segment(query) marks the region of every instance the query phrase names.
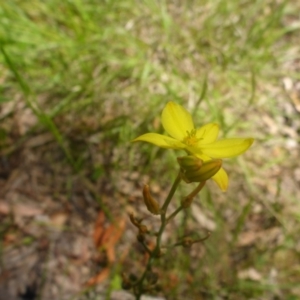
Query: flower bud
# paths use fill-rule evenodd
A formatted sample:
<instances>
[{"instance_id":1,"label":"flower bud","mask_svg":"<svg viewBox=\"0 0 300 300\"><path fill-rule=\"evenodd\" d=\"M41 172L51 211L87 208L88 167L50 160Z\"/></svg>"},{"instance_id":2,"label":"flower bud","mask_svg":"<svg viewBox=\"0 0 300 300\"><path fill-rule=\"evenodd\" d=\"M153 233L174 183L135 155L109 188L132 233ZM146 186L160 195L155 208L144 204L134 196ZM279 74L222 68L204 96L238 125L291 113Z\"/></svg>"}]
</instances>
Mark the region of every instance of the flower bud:
<instances>
[{"instance_id":1,"label":"flower bud","mask_svg":"<svg viewBox=\"0 0 300 300\"><path fill-rule=\"evenodd\" d=\"M186 248L190 248L194 242L192 238L190 237L185 237L182 242L182 246Z\"/></svg>"},{"instance_id":2,"label":"flower bud","mask_svg":"<svg viewBox=\"0 0 300 300\"><path fill-rule=\"evenodd\" d=\"M204 163L202 165L200 169L193 171L187 171L182 174L182 178L186 183L197 182L201 182L205 181L209 179L217 173L220 169L222 165L222 160L218 159L214 160L211 160Z\"/></svg>"},{"instance_id":3,"label":"flower bud","mask_svg":"<svg viewBox=\"0 0 300 300\"><path fill-rule=\"evenodd\" d=\"M195 156L191 155L187 155L189 156L177 157L177 160L183 172L196 171L200 169L203 164L203 161Z\"/></svg>"},{"instance_id":4,"label":"flower bud","mask_svg":"<svg viewBox=\"0 0 300 300\"><path fill-rule=\"evenodd\" d=\"M193 244L203 242L210 237L211 233L209 231L206 236L203 238L199 238L195 239L189 236L184 237L183 239L175 244L175 246L182 246L186 248L190 248Z\"/></svg>"},{"instance_id":5,"label":"flower bud","mask_svg":"<svg viewBox=\"0 0 300 300\"><path fill-rule=\"evenodd\" d=\"M158 202L151 196L149 186L144 184L143 193L144 202L148 210L149 211L153 214L155 215L159 215L161 212L161 210Z\"/></svg>"},{"instance_id":6,"label":"flower bud","mask_svg":"<svg viewBox=\"0 0 300 300\"><path fill-rule=\"evenodd\" d=\"M130 212L129 215L130 220L133 225L139 228L141 222L134 217L133 213Z\"/></svg>"}]
</instances>

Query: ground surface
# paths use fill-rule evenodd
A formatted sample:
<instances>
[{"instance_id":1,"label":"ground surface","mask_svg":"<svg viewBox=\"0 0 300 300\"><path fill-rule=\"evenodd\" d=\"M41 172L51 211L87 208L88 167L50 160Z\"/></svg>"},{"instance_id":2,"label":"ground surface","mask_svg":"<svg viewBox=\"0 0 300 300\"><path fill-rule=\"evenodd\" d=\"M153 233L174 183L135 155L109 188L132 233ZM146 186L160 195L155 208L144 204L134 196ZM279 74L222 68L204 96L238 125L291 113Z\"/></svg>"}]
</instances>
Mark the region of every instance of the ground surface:
<instances>
[{"instance_id":1,"label":"ground surface","mask_svg":"<svg viewBox=\"0 0 300 300\"><path fill-rule=\"evenodd\" d=\"M160 122L160 112L168 100L176 101L193 113L196 126L215 121L221 126L220 137L242 136L255 138L255 143L244 156L223 162L231 178L227 193L221 193L211 181L190 209L172 222L163 237L163 244L172 243L189 233L203 237L212 232L208 240L189 249L177 247L155 265L161 288L152 295L169 299L273 299L292 300L300 298L300 192L299 137L300 133L299 28L299 4L295 1L168 1L164 2L108 1L21 1L13 0L0 4L0 82L1 86L0 139L0 300L132 299L132 295L121 290L122 274L140 274L147 259L146 254L136 240L136 230L127 217L129 212L143 218L149 228L155 229L160 221L144 208L141 194L142 184L149 183L154 196L161 201L166 197L177 168L176 157L183 153L158 149L153 146L141 144L132 145L129 141L140 134L148 132L163 132ZM183 184L171 205L173 210L190 188Z\"/></svg>"}]
</instances>

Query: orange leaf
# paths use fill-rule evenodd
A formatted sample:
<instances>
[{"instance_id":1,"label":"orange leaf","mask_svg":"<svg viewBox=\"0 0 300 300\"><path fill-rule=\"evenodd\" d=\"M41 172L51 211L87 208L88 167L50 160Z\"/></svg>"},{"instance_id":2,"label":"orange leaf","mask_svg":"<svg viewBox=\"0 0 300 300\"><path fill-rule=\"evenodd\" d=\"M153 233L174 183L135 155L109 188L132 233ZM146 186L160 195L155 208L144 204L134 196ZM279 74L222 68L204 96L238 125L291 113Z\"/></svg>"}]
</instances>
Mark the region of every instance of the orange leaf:
<instances>
[{"instance_id":1,"label":"orange leaf","mask_svg":"<svg viewBox=\"0 0 300 300\"><path fill-rule=\"evenodd\" d=\"M97 218L95 225L93 236L94 243L96 247L97 249L101 243L101 240L104 232L104 228L105 216L103 212L104 211L100 211Z\"/></svg>"},{"instance_id":2,"label":"orange leaf","mask_svg":"<svg viewBox=\"0 0 300 300\"><path fill-rule=\"evenodd\" d=\"M90 287L100 283L104 281L109 276L110 270L108 267L104 269L99 273L88 280L85 285L86 287Z\"/></svg>"},{"instance_id":3,"label":"orange leaf","mask_svg":"<svg viewBox=\"0 0 300 300\"><path fill-rule=\"evenodd\" d=\"M96 247L97 248L104 247L102 248L106 250L108 260L110 263L115 261L115 251L114 249L115 245L121 237L123 233L125 226L126 223L124 218L116 218L116 220L114 224L110 224L107 228L104 228L105 217L103 212L100 212L96 221L93 238L94 238L94 243Z\"/></svg>"},{"instance_id":4,"label":"orange leaf","mask_svg":"<svg viewBox=\"0 0 300 300\"><path fill-rule=\"evenodd\" d=\"M3 201L0 200L0 214L6 215L9 214L10 210L10 208L8 204Z\"/></svg>"}]
</instances>

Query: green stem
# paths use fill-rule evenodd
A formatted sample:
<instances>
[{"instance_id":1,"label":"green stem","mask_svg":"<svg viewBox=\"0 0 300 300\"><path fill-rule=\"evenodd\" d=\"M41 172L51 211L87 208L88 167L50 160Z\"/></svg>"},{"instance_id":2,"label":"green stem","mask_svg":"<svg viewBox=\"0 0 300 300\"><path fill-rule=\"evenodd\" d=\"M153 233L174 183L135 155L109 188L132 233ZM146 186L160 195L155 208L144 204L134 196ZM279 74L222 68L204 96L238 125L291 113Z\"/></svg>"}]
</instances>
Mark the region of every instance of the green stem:
<instances>
[{"instance_id":1,"label":"green stem","mask_svg":"<svg viewBox=\"0 0 300 300\"><path fill-rule=\"evenodd\" d=\"M148 247L145 242L143 242L141 243L144 248L149 255L151 255L151 251Z\"/></svg>"},{"instance_id":2,"label":"green stem","mask_svg":"<svg viewBox=\"0 0 300 300\"><path fill-rule=\"evenodd\" d=\"M162 207L162 211L165 213L161 214L165 216L167 208L177 188L181 180L181 173L180 170L176 178L168 195Z\"/></svg>"},{"instance_id":3,"label":"green stem","mask_svg":"<svg viewBox=\"0 0 300 300\"><path fill-rule=\"evenodd\" d=\"M152 251L156 254L158 254L160 247L162 235L163 232L167 223L166 215L168 206L169 205L176 190L181 180L181 177L180 172L181 174L180 170L173 184L168 196L167 197L162 207L163 214L162 212L161 217L161 224L160 228L158 232L157 241L155 249Z\"/></svg>"},{"instance_id":4,"label":"green stem","mask_svg":"<svg viewBox=\"0 0 300 300\"><path fill-rule=\"evenodd\" d=\"M191 204L194 198L202 189L205 185L206 181L202 181L204 182L200 182L196 188L187 196L182 200L181 205L183 208L187 208L190 207Z\"/></svg>"},{"instance_id":5,"label":"green stem","mask_svg":"<svg viewBox=\"0 0 300 300\"><path fill-rule=\"evenodd\" d=\"M160 246L161 242L162 234L167 224L168 220L166 216L167 209L181 180L180 170L176 178L166 199L161 209L162 210L161 219L161 223L157 236L156 241L156 245L153 251L150 252L150 256L144 271L140 279L135 283L135 287L137 288L136 293L136 300L140 300L143 293L143 283L146 277L147 272L151 269L153 260L158 257L159 257L160 251Z\"/></svg>"},{"instance_id":6,"label":"green stem","mask_svg":"<svg viewBox=\"0 0 300 300\"><path fill-rule=\"evenodd\" d=\"M206 182L207 181L202 181L204 182L200 182L196 188L186 197L190 198L193 198L201 191L204 186Z\"/></svg>"},{"instance_id":7,"label":"green stem","mask_svg":"<svg viewBox=\"0 0 300 300\"><path fill-rule=\"evenodd\" d=\"M175 217L180 211L184 209L181 205L180 207L179 207L168 217L167 217L166 221L167 223Z\"/></svg>"}]
</instances>

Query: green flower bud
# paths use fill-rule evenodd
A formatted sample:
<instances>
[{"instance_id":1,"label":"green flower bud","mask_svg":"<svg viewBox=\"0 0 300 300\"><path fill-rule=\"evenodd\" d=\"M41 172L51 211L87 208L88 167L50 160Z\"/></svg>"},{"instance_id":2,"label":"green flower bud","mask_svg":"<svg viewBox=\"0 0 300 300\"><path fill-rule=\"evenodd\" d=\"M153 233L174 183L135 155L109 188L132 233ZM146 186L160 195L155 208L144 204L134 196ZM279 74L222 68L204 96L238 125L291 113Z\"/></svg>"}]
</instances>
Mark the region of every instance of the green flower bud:
<instances>
[{"instance_id":1,"label":"green flower bud","mask_svg":"<svg viewBox=\"0 0 300 300\"><path fill-rule=\"evenodd\" d=\"M220 169L222 165L222 160L218 159L214 160L211 160L206 162L202 164L201 168L197 170L182 172L182 178L186 183L197 182L201 182L205 181L209 179L217 173Z\"/></svg>"},{"instance_id":2,"label":"green flower bud","mask_svg":"<svg viewBox=\"0 0 300 300\"><path fill-rule=\"evenodd\" d=\"M203 164L203 161L195 156L191 155L187 155L189 156L177 157L177 160L183 172L196 171L200 169Z\"/></svg>"}]
</instances>

